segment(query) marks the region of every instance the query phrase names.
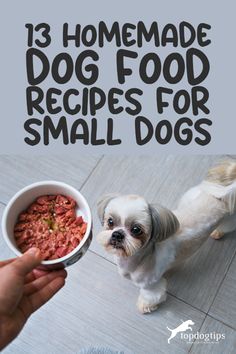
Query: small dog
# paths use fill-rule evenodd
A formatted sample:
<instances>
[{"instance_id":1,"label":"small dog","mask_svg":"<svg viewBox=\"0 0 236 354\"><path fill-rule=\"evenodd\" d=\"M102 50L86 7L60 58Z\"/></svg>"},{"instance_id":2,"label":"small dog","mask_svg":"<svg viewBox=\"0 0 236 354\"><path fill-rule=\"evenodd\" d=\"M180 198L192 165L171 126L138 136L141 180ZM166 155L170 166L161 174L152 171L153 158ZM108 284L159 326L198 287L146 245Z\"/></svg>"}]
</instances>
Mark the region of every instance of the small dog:
<instances>
[{"instance_id":1,"label":"small dog","mask_svg":"<svg viewBox=\"0 0 236 354\"><path fill-rule=\"evenodd\" d=\"M140 293L137 304L140 313L148 313L156 310L159 304L166 300L167 281L163 276L166 272L180 263L196 252L210 234L215 239L219 239L226 233L236 229L236 163L231 161L225 161L209 170L207 177L202 183L192 188L183 195L176 210L172 211L159 205L155 208L143 198L137 195L123 195L113 194L102 197L98 204L98 215L105 229L97 235L98 242L109 252L115 255L119 273L133 281L140 289Z\"/></svg>"}]
</instances>

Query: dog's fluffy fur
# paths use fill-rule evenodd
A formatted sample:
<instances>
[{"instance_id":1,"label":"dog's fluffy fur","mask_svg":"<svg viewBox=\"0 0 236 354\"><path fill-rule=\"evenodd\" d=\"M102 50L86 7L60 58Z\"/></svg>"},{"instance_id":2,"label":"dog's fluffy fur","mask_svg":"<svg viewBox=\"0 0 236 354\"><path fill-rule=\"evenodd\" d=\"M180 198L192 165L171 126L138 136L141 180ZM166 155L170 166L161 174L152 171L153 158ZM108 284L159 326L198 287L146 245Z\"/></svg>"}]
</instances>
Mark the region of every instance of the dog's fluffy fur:
<instances>
[{"instance_id":1,"label":"dog's fluffy fur","mask_svg":"<svg viewBox=\"0 0 236 354\"><path fill-rule=\"evenodd\" d=\"M210 170L205 180L200 184L192 188L183 195L176 210L171 211L161 206L155 207L147 203L145 199L136 195L123 195L113 194L102 197L98 204L98 215L105 229L97 237L98 241L104 246L107 251L113 253L116 257L119 273L133 281L141 289L137 304L139 310L143 313L151 312L157 309L158 305L166 299L166 289L167 283L163 275L170 269L186 259L197 251L210 234L214 239L219 239L226 233L236 229L236 163L231 161L225 161ZM136 234L132 233L136 230Z\"/></svg>"}]
</instances>

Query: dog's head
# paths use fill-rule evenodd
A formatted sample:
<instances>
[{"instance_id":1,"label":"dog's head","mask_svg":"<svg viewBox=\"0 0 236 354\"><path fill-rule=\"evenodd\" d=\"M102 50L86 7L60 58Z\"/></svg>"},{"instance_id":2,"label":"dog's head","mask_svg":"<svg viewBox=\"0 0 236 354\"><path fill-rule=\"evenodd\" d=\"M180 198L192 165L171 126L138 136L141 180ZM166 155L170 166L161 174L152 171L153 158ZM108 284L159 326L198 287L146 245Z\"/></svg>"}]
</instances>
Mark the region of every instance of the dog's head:
<instances>
[{"instance_id":1,"label":"dog's head","mask_svg":"<svg viewBox=\"0 0 236 354\"><path fill-rule=\"evenodd\" d=\"M119 256L123 256L127 257L133 255L146 246L151 239L156 242L161 242L176 232L179 226L178 220L171 211L161 206L155 208L146 202L145 199L137 195L117 195L111 194L101 198L98 203L98 215L103 226L104 230L98 234L97 238L99 243L108 251Z\"/></svg>"}]
</instances>

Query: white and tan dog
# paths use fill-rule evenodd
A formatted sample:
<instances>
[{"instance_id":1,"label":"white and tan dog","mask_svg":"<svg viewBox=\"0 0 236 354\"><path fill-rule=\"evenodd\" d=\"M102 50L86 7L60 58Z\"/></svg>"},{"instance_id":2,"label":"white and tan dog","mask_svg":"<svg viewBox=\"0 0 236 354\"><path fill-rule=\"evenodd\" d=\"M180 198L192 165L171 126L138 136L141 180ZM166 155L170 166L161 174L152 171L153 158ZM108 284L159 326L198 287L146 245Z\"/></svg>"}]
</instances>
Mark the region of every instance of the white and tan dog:
<instances>
[{"instance_id":1,"label":"white and tan dog","mask_svg":"<svg viewBox=\"0 0 236 354\"><path fill-rule=\"evenodd\" d=\"M98 214L104 227L103 231L98 234L97 238L107 251L113 253L116 257L119 273L133 281L141 289L137 304L140 313L147 313L156 310L159 304L165 300L167 283L163 276L167 271L186 259L197 251L210 234L215 240L220 238L226 233L236 229L236 162L226 161L211 169L208 173L206 180L191 189L184 194L176 210L171 211L161 206L153 207L143 198L137 195L107 195L98 202Z\"/></svg>"}]
</instances>

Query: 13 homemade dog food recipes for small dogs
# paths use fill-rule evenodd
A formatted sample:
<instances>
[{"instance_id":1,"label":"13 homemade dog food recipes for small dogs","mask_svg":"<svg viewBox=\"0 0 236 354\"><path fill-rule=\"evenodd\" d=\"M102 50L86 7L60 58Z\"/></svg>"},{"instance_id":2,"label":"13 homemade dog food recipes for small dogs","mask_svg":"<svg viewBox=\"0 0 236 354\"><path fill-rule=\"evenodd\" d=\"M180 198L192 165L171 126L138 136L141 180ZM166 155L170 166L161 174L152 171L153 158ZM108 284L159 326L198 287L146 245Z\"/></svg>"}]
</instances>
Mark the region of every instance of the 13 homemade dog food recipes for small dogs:
<instances>
[{"instance_id":1,"label":"13 homemade dog food recipes for small dogs","mask_svg":"<svg viewBox=\"0 0 236 354\"><path fill-rule=\"evenodd\" d=\"M87 225L82 216L77 216L76 211L77 205L74 199L68 196L58 195L45 195L38 198L24 211L19 216L17 222L14 228L14 234L16 241L18 247L22 253L26 252L30 247L37 247L41 252L44 260L50 260L60 258L66 255L75 249L79 244L86 232Z\"/></svg>"}]
</instances>

